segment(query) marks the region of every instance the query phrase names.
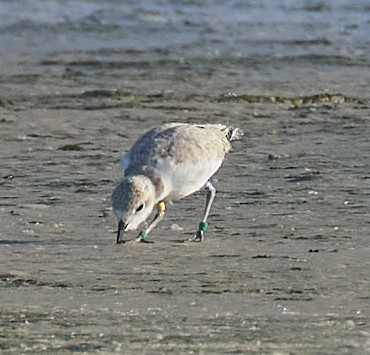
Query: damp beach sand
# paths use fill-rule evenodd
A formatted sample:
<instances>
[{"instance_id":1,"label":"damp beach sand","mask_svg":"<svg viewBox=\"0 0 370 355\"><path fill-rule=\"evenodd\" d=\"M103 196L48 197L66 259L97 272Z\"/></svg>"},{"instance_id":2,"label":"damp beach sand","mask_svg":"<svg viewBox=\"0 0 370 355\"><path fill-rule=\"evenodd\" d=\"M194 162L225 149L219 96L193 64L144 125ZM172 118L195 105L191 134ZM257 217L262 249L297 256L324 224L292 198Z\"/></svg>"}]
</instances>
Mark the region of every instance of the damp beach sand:
<instances>
[{"instance_id":1,"label":"damp beach sand","mask_svg":"<svg viewBox=\"0 0 370 355\"><path fill-rule=\"evenodd\" d=\"M341 1L327 5L311 0L298 5L295 1L271 2L219 1L215 4L187 1L137 2L130 4L79 0L72 3L47 0L28 2L0 2L0 69L0 352L6 354L134 353L151 354L365 354L370 352L370 245L369 241L370 173L370 45L370 16L367 1ZM110 207L110 196L121 177L119 159L144 131L167 122L196 123L222 123L242 128L245 135L214 177L217 194L211 210L206 239L201 243L181 243L192 235L205 206L203 191L168 206L166 217L152 233L153 244L116 244L117 222Z\"/></svg>"}]
</instances>

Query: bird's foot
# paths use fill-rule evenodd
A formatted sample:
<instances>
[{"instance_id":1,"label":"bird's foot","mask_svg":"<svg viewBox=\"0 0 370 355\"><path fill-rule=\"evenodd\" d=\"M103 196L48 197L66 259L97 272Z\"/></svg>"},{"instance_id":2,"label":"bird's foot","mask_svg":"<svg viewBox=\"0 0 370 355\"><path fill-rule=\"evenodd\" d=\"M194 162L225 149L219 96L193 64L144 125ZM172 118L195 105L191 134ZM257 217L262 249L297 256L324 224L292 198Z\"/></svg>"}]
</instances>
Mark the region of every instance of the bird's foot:
<instances>
[{"instance_id":1,"label":"bird's foot","mask_svg":"<svg viewBox=\"0 0 370 355\"><path fill-rule=\"evenodd\" d=\"M140 235L134 239L126 241L124 242L128 244L145 243L154 243L154 241L148 240L145 238L144 238Z\"/></svg>"},{"instance_id":2,"label":"bird's foot","mask_svg":"<svg viewBox=\"0 0 370 355\"><path fill-rule=\"evenodd\" d=\"M148 232L146 230L142 230L136 238L125 242L130 244L135 243L155 243L152 241L147 239L148 235Z\"/></svg>"},{"instance_id":3,"label":"bird's foot","mask_svg":"<svg viewBox=\"0 0 370 355\"><path fill-rule=\"evenodd\" d=\"M148 231L146 230L142 230L139 234L135 240L135 242L148 243L154 243L153 241L147 240L148 235Z\"/></svg>"},{"instance_id":4,"label":"bird's foot","mask_svg":"<svg viewBox=\"0 0 370 355\"><path fill-rule=\"evenodd\" d=\"M136 242L145 243L154 243L154 241L146 239L140 236L135 239Z\"/></svg>"},{"instance_id":5,"label":"bird's foot","mask_svg":"<svg viewBox=\"0 0 370 355\"><path fill-rule=\"evenodd\" d=\"M151 243L149 242L151 241L147 241L148 233L146 230L142 230L139 234L135 240L135 242Z\"/></svg>"},{"instance_id":6,"label":"bird's foot","mask_svg":"<svg viewBox=\"0 0 370 355\"><path fill-rule=\"evenodd\" d=\"M204 236L204 231L200 230L198 230L192 238L188 238L184 241L187 242L201 242L203 241L205 237Z\"/></svg>"}]
</instances>

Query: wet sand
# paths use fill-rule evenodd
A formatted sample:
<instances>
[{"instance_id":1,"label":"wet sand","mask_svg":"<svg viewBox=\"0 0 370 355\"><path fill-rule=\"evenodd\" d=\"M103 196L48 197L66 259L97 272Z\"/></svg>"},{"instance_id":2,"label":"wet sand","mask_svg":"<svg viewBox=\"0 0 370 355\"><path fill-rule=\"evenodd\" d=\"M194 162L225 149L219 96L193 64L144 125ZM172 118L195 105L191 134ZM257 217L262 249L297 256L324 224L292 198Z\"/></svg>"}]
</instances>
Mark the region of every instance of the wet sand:
<instances>
[{"instance_id":1,"label":"wet sand","mask_svg":"<svg viewBox=\"0 0 370 355\"><path fill-rule=\"evenodd\" d=\"M263 24L249 42L227 22L180 21L181 25L163 21L167 12L160 8L133 12L141 31L124 35L101 20L101 31L83 32L90 22L76 20L80 27L62 22L65 37L76 41L50 41L52 24L38 32L26 21L2 29L5 36L14 40L1 57L3 68L0 80L0 256L0 351L5 354L33 353L58 354L80 353L211 354L370 354L370 256L369 234L370 154L369 55L360 45L362 22L333 41L329 27L312 39L293 43L288 38L281 43L271 39L274 27L267 27L264 40L253 42ZM181 243L195 231L206 198L202 192L169 205L166 217L151 235L154 244L127 245L115 243L116 221L110 208L110 194L120 178L119 159L143 131L162 122L228 123L244 129L244 139L236 144L213 181L218 193L209 218L209 228L204 243ZM296 16L296 11L318 16L317 29L327 15L336 15L335 9L289 9L288 16ZM191 18L195 10L184 4L175 14ZM170 33L173 28L180 32L167 37L167 45L160 42L158 33ZM363 8L345 9L352 20ZM82 50L81 32L92 40ZM237 43L247 46L251 52L236 52ZM285 47L284 55L274 55L281 46ZM182 26L189 28L189 36L182 35ZM200 38L207 44L203 53ZM336 52L338 45L347 52Z\"/></svg>"}]
</instances>

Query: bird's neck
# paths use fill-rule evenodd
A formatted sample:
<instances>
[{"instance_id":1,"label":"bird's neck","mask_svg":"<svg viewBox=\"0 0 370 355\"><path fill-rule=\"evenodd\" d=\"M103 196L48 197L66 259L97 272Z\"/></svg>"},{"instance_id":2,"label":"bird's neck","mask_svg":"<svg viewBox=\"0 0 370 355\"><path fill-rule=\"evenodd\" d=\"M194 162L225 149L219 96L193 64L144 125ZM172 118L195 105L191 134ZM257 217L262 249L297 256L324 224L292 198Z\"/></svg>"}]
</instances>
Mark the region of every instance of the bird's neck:
<instances>
[{"instance_id":1,"label":"bird's neck","mask_svg":"<svg viewBox=\"0 0 370 355\"><path fill-rule=\"evenodd\" d=\"M149 183L153 186L155 193L156 201L163 193L164 189L164 185L162 180L160 176L152 169L146 168L143 172L143 176L151 182Z\"/></svg>"}]
</instances>

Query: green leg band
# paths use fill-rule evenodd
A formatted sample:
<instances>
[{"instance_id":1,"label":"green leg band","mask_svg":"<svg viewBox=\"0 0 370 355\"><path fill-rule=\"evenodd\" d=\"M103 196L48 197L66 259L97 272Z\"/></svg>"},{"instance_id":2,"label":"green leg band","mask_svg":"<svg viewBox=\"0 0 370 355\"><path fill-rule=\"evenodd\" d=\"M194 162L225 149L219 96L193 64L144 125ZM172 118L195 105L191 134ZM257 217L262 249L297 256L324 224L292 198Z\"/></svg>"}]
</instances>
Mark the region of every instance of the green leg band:
<instances>
[{"instance_id":1,"label":"green leg band","mask_svg":"<svg viewBox=\"0 0 370 355\"><path fill-rule=\"evenodd\" d=\"M206 222L202 222L204 221L200 222L199 226L199 230L202 231L206 231L208 227L208 223Z\"/></svg>"},{"instance_id":2,"label":"green leg band","mask_svg":"<svg viewBox=\"0 0 370 355\"><path fill-rule=\"evenodd\" d=\"M144 239L148 237L148 232L144 230L142 230L139 234L139 236L143 238Z\"/></svg>"}]
</instances>

